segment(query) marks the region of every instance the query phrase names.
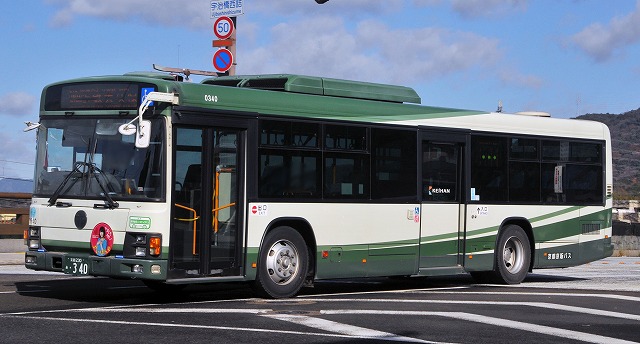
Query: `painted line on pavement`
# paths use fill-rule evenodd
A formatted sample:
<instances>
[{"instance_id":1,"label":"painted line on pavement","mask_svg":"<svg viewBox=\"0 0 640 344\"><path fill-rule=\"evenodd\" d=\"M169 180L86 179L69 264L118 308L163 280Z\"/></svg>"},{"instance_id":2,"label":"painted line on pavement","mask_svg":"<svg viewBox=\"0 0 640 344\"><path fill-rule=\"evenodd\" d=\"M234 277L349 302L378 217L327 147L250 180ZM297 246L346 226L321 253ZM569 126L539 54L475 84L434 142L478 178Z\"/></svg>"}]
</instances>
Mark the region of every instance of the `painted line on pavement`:
<instances>
[{"instance_id":1,"label":"painted line on pavement","mask_svg":"<svg viewBox=\"0 0 640 344\"><path fill-rule=\"evenodd\" d=\"M489 301L469 301L447 300L420 300L398 299L314 299L296 299L299 301L314 301L318 303L327 302L340 302L363 303L393 303L444 304L457 304L480 305L525 306L566 311L577 313L605 316L622 319L640 321L640 315L616 312L580 307L541 302Z\"/></svg>"},{"instance_id":2,"label":"painted line on pavement","mask_svg":"<svg viewBox=\"0 0 640 344\"><path fill-rule=\"evenodd\" d=\"M88 323L111 324L121 325L144 326L183 328L207 329L214 330L229 331L252 332L265 333L277 335L295 335L338 338L355 339L373 339L370 337L360 337L356 335L349 335L329 333L322 333L295 331L269 329L247 328L222 326L204 325L181 324L171 323L142 322L136 321L135 322L111 320L89 319L67 318L42 317L34 316L11 316L15 318L28 319L40 321L46 320L79 323ZM393 341L397 341L396 337L391 337L388 339L385 337L377 337L374 339ZM424 343L434 343L436 342L418 341ZM412 342L418 342L416 339Z\"/></svg>"},{"instance_id":3,"label":"painted line on pavement","mask_svg":"<svg viewBox=\"0 0 640 344\"><path fill-rule=\"evenodd\" d=\"M640 302L640 297L629 296L625 295L608 294L586 293L557 293L535 292L517 292L509 291L508 294L511 295L542 296L552 296L575 297L593 297L611 299L617 299L627 301ZM417 294L445 294L464 295L468 294L481 295L505 295L505 292L488 292L490 291L482 292L467 292L461 293L442 291L434 291L422 289L418 289L414 291ZM505 287L503 284L501 287Z\"/></svg>"},{"instance_id":4,"label":"painted line on pavement","mask_svg":"<svg viewBox=\"0 0 640 344\"><path fill-rule=\"evenodd\" d=\"M334 315L356 314L359 315L400 315L423 316L438 316L485 324L493 326L504 327L547 335L592 343L611 344L625 344L638 343L615 338L581 332L556 328L542 325L533 324L510 320L479 315L462 312L440 312L418 311L386 311L335 310L331 311L321 311L321 314Z\"/></svg>"},{"instance_id":5,"label":"painted line on pavement","mask_svg":"<svg viewBox=\"0 0 640 344\"><path fill-rule=\"evenodd\" d=\"M438 343L409 337L400 336L387 332L379 331L361 327L336 322L324 319L307 316L286 314L270 314L261 316L297 324L334 333L342 334L354 338L362 338L366 339L418 343Z\"/></svg>"}]
</instances>

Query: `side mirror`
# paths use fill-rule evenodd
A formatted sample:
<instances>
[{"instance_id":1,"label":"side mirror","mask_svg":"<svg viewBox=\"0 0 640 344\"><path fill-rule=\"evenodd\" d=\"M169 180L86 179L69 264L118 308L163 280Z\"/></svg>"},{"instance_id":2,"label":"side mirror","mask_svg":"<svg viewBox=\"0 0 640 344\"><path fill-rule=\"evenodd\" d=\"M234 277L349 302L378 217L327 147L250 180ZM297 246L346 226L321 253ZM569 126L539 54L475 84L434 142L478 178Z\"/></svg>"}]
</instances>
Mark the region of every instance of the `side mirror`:
<instances>
[{"instance_id":1,"label":"side mirror","mask_svg":"<svg viewBox=\"0 0 640 344\"><path fill-rule=\"evenodd\" d=\"M139 127L137 128L133 123L129 123L121 125L118 130L120 134L127 136L136 134L135 144L136 148L146 148L150 145L151 127L151 122L147 120L143 120L139 122Z\"/></svg>"},{"instance_id":2,"label":"side mirror","mask_svg":"<svg viewBox=\"0 0 640 344\"><path fill-rule=\"evenodd\" d=\"M150 143L151 129L151 122L147 120L141 120L136 137L135 144L136 148L145 148L149 147Z\"/></svg>"}]
</instances>

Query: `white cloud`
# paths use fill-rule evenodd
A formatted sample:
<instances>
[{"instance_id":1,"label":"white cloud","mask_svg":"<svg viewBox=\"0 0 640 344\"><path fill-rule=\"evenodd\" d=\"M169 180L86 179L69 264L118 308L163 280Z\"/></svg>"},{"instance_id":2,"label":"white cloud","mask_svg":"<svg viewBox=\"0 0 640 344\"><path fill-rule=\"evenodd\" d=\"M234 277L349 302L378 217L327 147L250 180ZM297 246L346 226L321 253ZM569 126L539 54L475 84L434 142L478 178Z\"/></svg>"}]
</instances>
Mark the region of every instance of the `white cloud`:
<instances>
[{"instance_id":1,"label":"white cloud","mask_svg":"<svg viewBox=\"0 0 640 344\"><path fill-rule=\"evenodd\" d=\"M372 14L389 13L401 9L405 4L405 0L386 0L382 1L360 0L331 0L324 4L320 5L313 0L272 0L268 1L257 1L249 3L250 10L268 13L277 13L283 15L294 13L321 14L338 13L345 16L352 15Z\"/></svg>"},{"instance_id":2,"label":"white cloud","mask_svg":"<svg viewBox=\"0 0 640 344\"><path fill-rule=\"evenodd\" d=\"M106 1L84 0L45 0L51 4L59 8L50 21L52 27L63 27L72 24L75 18L79 16L86 16L104 18L121 21L140 20L153 24L189 27L193 29L202 29L211 25L211 20L209 14L211 1L205 0L192 1L158 0L112 0ZM320 15L338 15L350 18L371 14L377 15L401 10L407 3L403 0L388 0L382 1L360 0L332 0L327 3L320 5L313 0L290 0L250 1L244 0L245 11L270 15L286 16L297 15L311 16Z\"/></svg>"},{"instance_id":3,"label":"white cloud","mask_svg":"<svg viewBox=\"0 0 640 344\"><path fill-rule=\"evenodd\" d=\"M498 74L499 79L504 83L508 85L514 85L534 89L539 89L543 86L544 82L540 77L533 75L524 75L517 71L506 68L506 69L501 70Z\"/></svg>"},{"instance_id":4,"label":"white cloud","mask_svg":"<svg viewBox=\"0 0 640 344\"><path fill-rule=\"evenodd\" d=\"M31 115L35 108L37 100L35 96L26 93L20 92L13 92L0 96L0 114L12 115L17 116Z\"/></svg>"},{"instance_id":5,"label":"white cloud","mask_svg":"<svg viewBox=\"0 0 640 344\"><path fill-rule=\"evenodd\" d=\"M526 9L528 0L448 0L453 11L466 18L485 17L493 17L507 14L516 11L522 11ZM445 2L444 0L414 0L413 3L418 6L430 7L433 6L438 6Z\"/></svg>"},{"instance_id":6,"label":"white cloud","mask_svg":"<svg viewBox=\"0 0 640 344\"><path fill-rule=\"evenodd\" d=\"M196 29L206 28L212 24L209 16L210 6L210 1L181 1L159 0L114 0L106 1L84 0L48 0L48 2L60 8L53 17L50 24L55 27L69 26L77 16L88 16L123 21L141 20L147 23L176 26L185 26Z\"/></svg>"},{"instance_id":7,"label":"white cloud","mask_svg":"<svg viewBox=\"0 0 640 344\"><path fill-rule=\"evenodd\" d=\"M344 22L338 17L321 17L307 18L303 21L279 24L271 30L271 42L268 48L258 48L240 52L239 73L276 73L285 72L327 76L351 79L385 82L411 82L428 79L493 64L502 57L496 40L465 32L458 32L437 28L429 28L394 30L379 22L373 21L361 22L353 32L348 30ZM330 31L325 29L331 27Z\"/></svg>"},{"instance_id":8,"label":"white cloud","mask_svg":"<svg viewBox=\"0 0 640 344\"><path fill-rule=\"evenodd\" d=\"M635 10L627 15L613 18L607 25L596 23L590 25L571 37L571 42L578 48L598 62L604 62L610 59L614 53L623 50L626 46L634 44L640 41L640 1L638 1Z\"/></svg>"}]
</instances>

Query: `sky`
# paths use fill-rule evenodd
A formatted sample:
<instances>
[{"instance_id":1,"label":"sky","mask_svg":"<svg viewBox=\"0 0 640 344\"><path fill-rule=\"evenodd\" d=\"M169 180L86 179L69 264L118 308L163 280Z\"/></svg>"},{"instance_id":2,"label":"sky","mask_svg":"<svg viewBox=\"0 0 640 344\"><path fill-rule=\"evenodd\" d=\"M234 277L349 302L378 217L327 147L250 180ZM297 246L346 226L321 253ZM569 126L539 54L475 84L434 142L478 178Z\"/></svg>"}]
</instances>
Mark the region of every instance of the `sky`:
<instances>
[{"instance_id":1,"label":"sky","mask_svg":"<svg viewBox=\"0 0 640 344\"><path fill-rule=\"evenodd\" d=\"M321 5L312 0L242 0L244 14L237 17L236 74L291 73L409 86L417 91L425 105L489 111L495 111L501 100L504 112L543 111L560 118L571 118L587 113L622 113L640 108L640 0L331 0ZM152 71L152 64L212 71L214 33L209 0L29 0L6 2L0 14L0 65L3 81L0 85L0 177L32 178L35 158L35 131L23 133L24 121L37 121L41 91L47 84L77 77L122 74L133 71Z\"/></svg>"}]
</instances>

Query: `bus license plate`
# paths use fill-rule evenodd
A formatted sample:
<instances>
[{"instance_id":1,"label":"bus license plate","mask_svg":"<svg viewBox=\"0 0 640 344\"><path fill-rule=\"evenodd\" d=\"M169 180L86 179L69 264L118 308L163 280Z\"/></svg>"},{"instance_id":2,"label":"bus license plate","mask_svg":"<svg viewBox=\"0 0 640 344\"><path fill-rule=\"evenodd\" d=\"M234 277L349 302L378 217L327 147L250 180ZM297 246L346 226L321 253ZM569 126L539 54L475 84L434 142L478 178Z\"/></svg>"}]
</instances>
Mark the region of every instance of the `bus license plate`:
<instances>
[{"instance_id":1,"label":"bus license plate","mask_svg":"<svg viewBox=\"0 0 640 344\"><path fill-rule=\"evenodd\" d=\"M64 263L64 274L81 275L88 275L89 271L88 267L89 265L89 261L87 258L77 257L73 257L65 256Z\"/></svg>"}]
</instances>

